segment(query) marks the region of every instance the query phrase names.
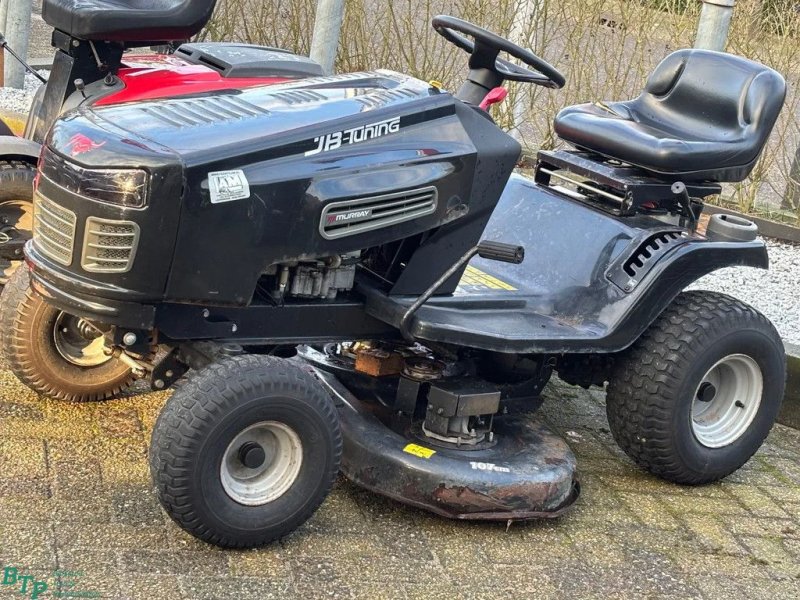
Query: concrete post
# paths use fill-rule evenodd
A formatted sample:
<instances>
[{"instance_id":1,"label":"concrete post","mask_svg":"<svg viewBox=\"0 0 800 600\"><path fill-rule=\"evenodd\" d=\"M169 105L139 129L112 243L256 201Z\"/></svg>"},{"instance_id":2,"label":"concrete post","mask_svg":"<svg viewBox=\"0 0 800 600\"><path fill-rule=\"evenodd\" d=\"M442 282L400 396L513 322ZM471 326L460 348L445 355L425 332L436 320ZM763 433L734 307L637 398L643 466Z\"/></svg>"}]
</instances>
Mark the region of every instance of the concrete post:
<instances>
[{"instance_id":1,"label":"concrete post","mask_svg":"<svg viewBox=\"0 0 800 600\"><path fill-rule=\"evenodd\" d=\"M9 0L0 0L0 32L5 33L7 16Z\"/></svg>"},{"instance_id":2,"label":"concrete post","mask_svg":"<svg viewBox=\"0 0 800 600\"><path fill-rule=\"evenodd\" d=\"M733 12L736 0L700 0L703 2L694 47L723 52L726 46Z\"/></svg>"},{"instance_id":3,"label":"concrete post","mask_svg":"<svg viewBox=\"0 0 800 600\"><path fill-rule=\"evenodd\" d=\"M321 65L325 73L329 75L334 73L335 61L339 43L342 25L344 18L345 0L318 0L315 24L312 40L310 57Z\"/></svg>"},{"instance_id":4,"label":"concrete post","mask_svg":"<svg viewBox=\"0 0 800 600\"><path fill-rule=\"evenodd\" d=\"M9 45L22 59L27 60L29 38L31 26L32 8L32 0L7 0L8 6L7 10L5 35ZM25 68L16 60L12 58L5 61L5 86L21 89L24 85Z\"/></svg>"}]
</instances>

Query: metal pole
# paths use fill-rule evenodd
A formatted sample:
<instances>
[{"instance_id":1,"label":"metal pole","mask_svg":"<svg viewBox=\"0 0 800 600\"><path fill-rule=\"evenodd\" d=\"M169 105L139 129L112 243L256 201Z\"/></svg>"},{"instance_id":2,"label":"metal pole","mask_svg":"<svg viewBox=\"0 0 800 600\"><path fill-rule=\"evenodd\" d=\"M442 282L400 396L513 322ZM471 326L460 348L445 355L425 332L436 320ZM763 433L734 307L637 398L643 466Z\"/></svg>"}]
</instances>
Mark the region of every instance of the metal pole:
<instances>
[{"instance_id":1,"label":"metal pole","mask_svg":"<svg viewBox=\"0 0 800 600\"><path fill-rule=\"evenodd\" d=\"M5 34L8 8L8 0L0 0L0 33ZM5 86L5 51L0 50L0 87Z\"/></svg>"},{"instance_id":2,"label":"metal pole","mask_svg":"<svg viewBox=\"0 0 800 600\"><path fill-rule=\"evenodd\" d=\"M10 47L25 60L27 60L29 38L31 26L32 6L32 0L7 0L8 4L5 35ZM5 86L22 89L24 85L25 68L18 61L13 59L5 61Z\"/></svg>"},{"instance_id":3,"label":"metal pole","mask_svg":"<svg viewBox=\"0 0 800 600\"><path fill-rule=\"evenodd\" d=\"M721 52L725 50L733 12L737 0L701 0L703 4L701 12L694 47L698 48L719 51Z\"/></svg>"},{"instance_id":4,"label":"metal pole","mask_svg":"<svg viewBox=\"0 0 800 600\"><path fill-rule=\"evenodd\" d=\"M318 0L317 10L314 30L312 40L310 57L321 65L325 73L329 75L333 73L340 37L342 25L344 18L345 0Z\"/></svg>"},{"instance_id":5,"label":"metal pole","mask_svg":"<svg viewBox=\"0 0 800 600\"><path fill-rule=\"evenodd\" d=\"M535 18L542 6L543 0L518 0L511 30L511 41L524 48L535 48L537 35ZM528 115L530 92L531 85L522 85L517 87L517 92L512 110L514 127L511 134L518 141L522 142L521 124L525 122Z\"/></svg>"}]
</instances>

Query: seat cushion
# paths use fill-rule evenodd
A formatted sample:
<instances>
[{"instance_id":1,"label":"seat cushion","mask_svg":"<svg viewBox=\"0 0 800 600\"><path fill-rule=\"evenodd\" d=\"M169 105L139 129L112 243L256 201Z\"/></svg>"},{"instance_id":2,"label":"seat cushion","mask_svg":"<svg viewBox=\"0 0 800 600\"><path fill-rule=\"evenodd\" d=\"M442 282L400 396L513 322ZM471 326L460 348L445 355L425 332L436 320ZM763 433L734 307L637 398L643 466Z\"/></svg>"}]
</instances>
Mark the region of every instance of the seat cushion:
<instances>
[{"instance_id":1,"label":"seat cushion","mask_svg":"<svg viewBox=\"0 0 800 600\"><path fill-rule=\"evenodd\" d=\"M648 123L635 120L626 114L628 107L622 103L586 104L565 108L557 117L556 131L561 138L579 147L661 174L691 175L692 179L704 179L720 177L739 177L738 173L720 173L732 166L735 170L743 166L748 166L757 156L758 150L744 140L729 137L723 141L698 138L689 132L670 132Z\"/></svg>"},{"instance_id":2,"label":"seat cushion","mask_svg":"<svg viewBox=\"0 0 800 600\"><path fill-rule=\"evenodd\" d=\"M655 70L641 96L631 101L577 105L563 109L555 119L555 131L563 139L578 147L654 172L688 180L741 181L750 173L764 146L782 107L785 94L785 82L778 73L753 61L727 54L697 50L683 50L668 56Z\"/></svg>"},{"instance_id":3,"label":"seat cushion","mask_svg":"<svg viewBox=\"0 0 800 600\"><path fill-rule=\"evenodd\" d=\"M200 31L210 19L217 0L43 0L42 17L51 26L78 39L127 42L164 42L186 40Z\"/></svg>"}]
</instances>

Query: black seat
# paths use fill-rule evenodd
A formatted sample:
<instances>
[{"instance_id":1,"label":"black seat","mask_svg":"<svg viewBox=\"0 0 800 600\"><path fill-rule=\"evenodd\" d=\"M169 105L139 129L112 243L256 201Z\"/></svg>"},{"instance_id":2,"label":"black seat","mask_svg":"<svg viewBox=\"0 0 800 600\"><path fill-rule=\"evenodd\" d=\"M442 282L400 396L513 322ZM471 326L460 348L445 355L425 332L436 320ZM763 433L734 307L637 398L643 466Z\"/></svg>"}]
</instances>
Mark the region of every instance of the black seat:
<instances>
[{"instance_id":1,"label":"black seat","mask_svg":"<svg viewBox=\"0 0 800 600\"><path fill-rule=\"evenodd\" d=\"M129 42L165 42L185 40L199 32L209 21L217 0L43 0L42 18L51 26L75 38L87 40Z\"/></svg>"},{"instance_id":2,"label":"black seat","mask_svg":"<svg viewBox=\"0 0 800 600\"><path fill-rule=\"evenodd\" d=\"M740 181L747 177L761 152L781 110L786 91L785 81L779 73L758 63L734 55L702 50L680 50L668 56L656 69L649 79L643 94L632 101L586 104L565 108L555 119L555 131L560 137L574 145L654 172L689 180Z\"/></svg>"}]
</instances>

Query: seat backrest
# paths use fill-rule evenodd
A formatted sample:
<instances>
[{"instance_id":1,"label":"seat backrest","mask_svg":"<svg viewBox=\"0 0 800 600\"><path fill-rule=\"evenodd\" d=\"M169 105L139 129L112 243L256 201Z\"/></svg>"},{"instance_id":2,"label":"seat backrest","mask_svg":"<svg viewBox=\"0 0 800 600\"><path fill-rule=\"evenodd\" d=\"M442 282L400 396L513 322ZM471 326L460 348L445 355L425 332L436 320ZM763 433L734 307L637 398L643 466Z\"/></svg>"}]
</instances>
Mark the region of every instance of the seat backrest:
<instances>
[{"instance_id":1,"label":"seat backrest","mask_svg":"<svg viewBox=\"0 0 800 600\"><path fill-rule=\"evenodd\" d=\"M779 73L759 63L735 55L705 50L688 49L673 52L661 62L648 80L644 93L634 102L636 115L644 122L650 121L661 126L667 124L685 131L695 132L699 139L716 138L722 141L727 137L731 142L746 137L753 141L760 150L770 133L781 110L786 94L785 80Z\"/></svg>"},{"instance_id":2,"label":"seat backrest","mask_svg":"<svg viewBox=\"0 0 800 600\"><path fill-rule=\"evenodd\" d=\"M56 29L78 39L123 42L166 42L187 40L202 30L212 16L217 0L42 0L42 19Z\"/></svg>"}]
</instances>

